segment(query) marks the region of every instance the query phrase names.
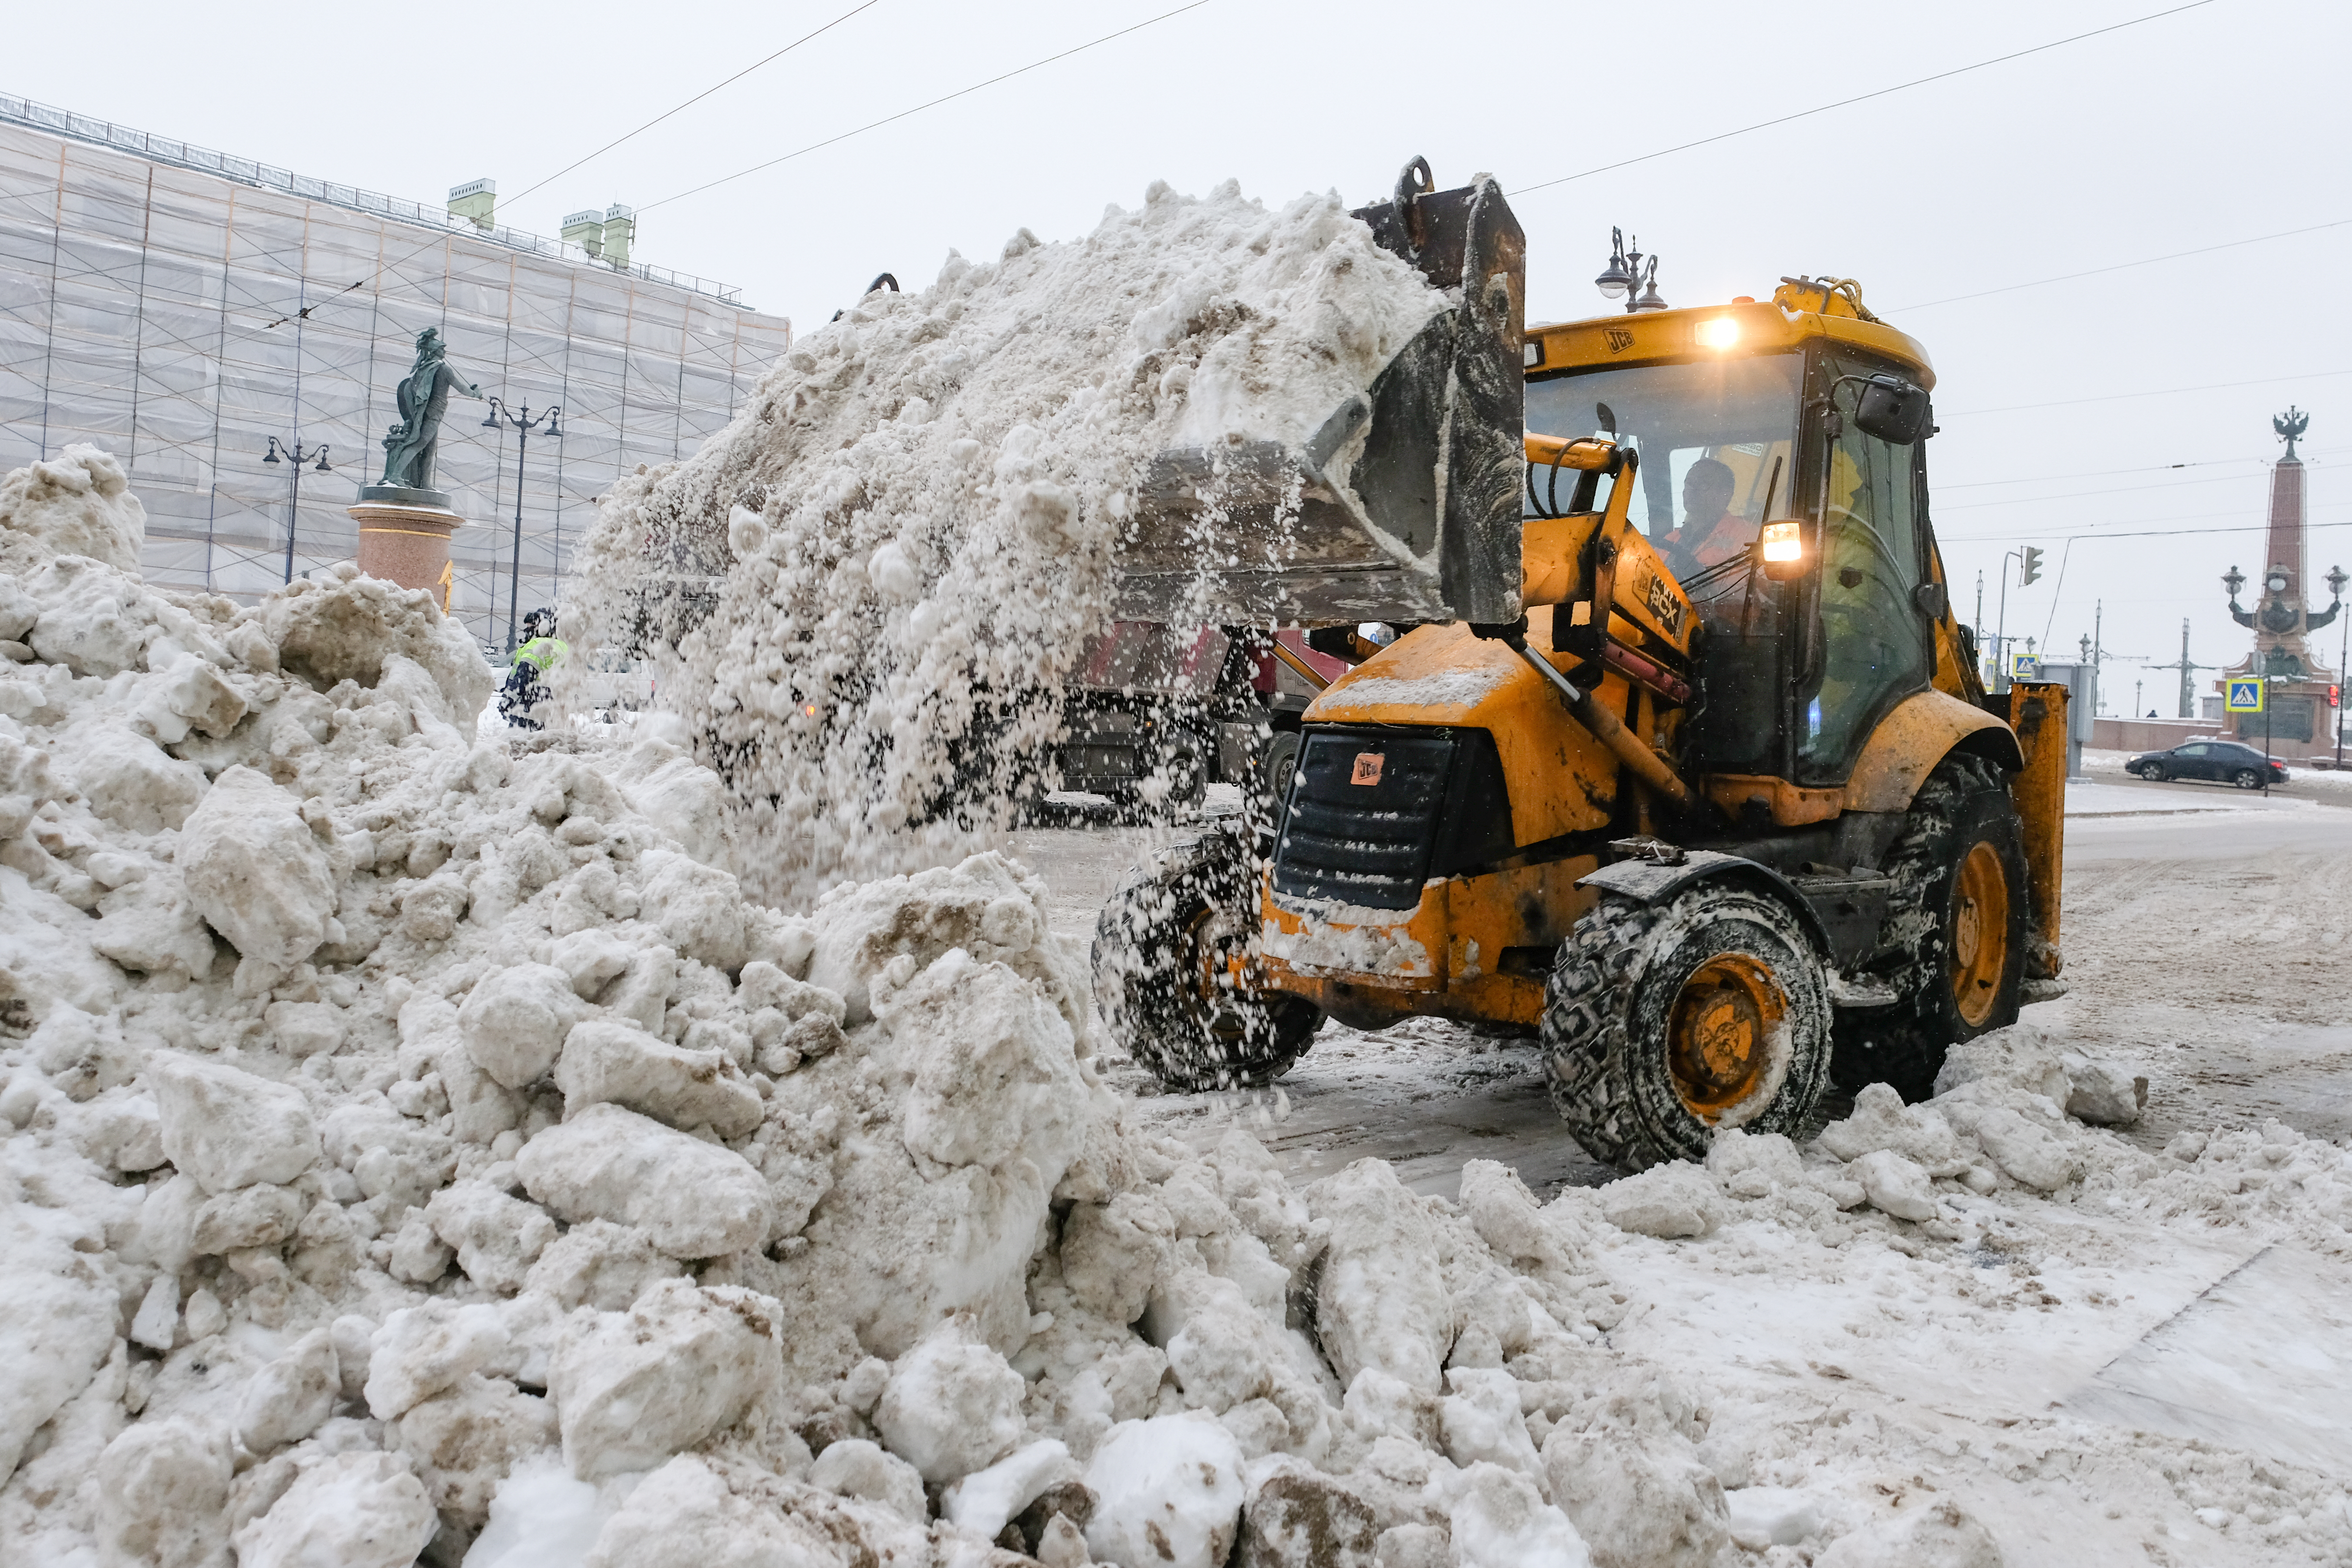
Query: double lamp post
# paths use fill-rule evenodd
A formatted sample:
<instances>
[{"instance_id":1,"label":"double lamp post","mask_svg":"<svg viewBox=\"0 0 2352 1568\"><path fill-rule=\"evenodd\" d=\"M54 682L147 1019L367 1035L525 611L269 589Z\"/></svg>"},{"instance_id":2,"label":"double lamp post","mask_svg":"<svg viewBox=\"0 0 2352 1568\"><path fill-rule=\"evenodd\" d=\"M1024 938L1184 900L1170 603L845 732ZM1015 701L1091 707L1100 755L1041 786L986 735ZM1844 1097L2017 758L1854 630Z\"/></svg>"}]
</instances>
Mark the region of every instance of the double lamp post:
<instances>
[{"instance_id":1,"label":"double lamp post","mask_svg":"<svg viewBox=\"0 0 2352 1568\"><path fill-rule=\"evenodd\" d=\"M559 439L562 434L559 424L560 405L551 406L534 418L526 401L519 413L508 408L495 395L488 399L491 410L482 424L484 428L499 429L502 422L518 432L517 487L509 584L509 610L506 650L510 658L518 645L520 560L522 533L522 498L523 467L529 435L543 422L547 437Z\"/></svg>"}]
</instances>

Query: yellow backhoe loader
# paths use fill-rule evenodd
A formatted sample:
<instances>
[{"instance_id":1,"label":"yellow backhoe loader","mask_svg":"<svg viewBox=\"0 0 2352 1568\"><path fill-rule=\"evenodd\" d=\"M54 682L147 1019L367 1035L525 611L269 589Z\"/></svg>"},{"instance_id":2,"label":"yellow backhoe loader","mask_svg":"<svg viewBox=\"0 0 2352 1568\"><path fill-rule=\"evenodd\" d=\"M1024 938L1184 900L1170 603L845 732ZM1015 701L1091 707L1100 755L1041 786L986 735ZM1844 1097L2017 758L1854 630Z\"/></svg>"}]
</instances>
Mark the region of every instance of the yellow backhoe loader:
<instances>
[{"instance_id":1,"label":"yellow backhoe loader","mask_svg":"<svg viewBox=\"0 0 2352 1568\"><path fill-rule=\"evenodd\" d=\"M1870 314L1852 281L1785 279L1769 299L1524 328L1521 235L1491 180L1441 194L1416 160L1392 200L1356 215L1446 294L1450 306L1371 387L1297 448L1165 455L1129 568L1139 603L1154 592L1153 532L1265 534L1278 517L1288 554L1227 584L1229 613L1334 626L1382 618L1403 634L1383 647L1339 634L1362 658L1308 707L1288 788L1259 822L1211 823L1137 868L1102 913L1094 951L1098 1005L1131 1056L1172 1088L1262 1084L1289 1068L1327 1016L1364 1029L1424 1015L1540 1036L1554 1105L1588 1152L1623 1169L1703 1154L1717 1129L1796 1131L1832 1084L1928 1094L1949 1045L2013 1021L2022 999L2057 979L2066 689L2029 682L1988 698L1969 631L1956 621L1929 519L1930 362L1920 343Z\"/></svg>"}]
</instances>

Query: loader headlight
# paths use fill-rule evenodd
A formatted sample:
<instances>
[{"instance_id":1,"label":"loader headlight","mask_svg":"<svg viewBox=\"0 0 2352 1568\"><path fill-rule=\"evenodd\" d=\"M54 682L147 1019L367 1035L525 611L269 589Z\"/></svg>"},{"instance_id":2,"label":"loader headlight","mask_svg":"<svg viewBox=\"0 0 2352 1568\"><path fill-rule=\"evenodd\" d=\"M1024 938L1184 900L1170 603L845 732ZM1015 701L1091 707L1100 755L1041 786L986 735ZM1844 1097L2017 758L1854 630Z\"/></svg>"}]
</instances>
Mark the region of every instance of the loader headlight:
<instances>
[{"instance_id":1,"label":"loader headlight","mask_svg":"<svg viewBox=\"0 0 2352 1568\"><path fill-rule=\"evenodd\" d=\"M1736 346L1740 335L1740 324L1735 318L1716 318L1700 321L1694 328L1695 342L1703 348L1727 350Z\"/></svg>"},{"instance_id":2,"label":"loader headlight","mask_svg":"<svg viewBox=\"0 0 2352 1568\"><path fill-rule=\"evenodd\" d=\"M1766 522L1760 532L1760 552L1766 575L1774 580L1786 580L1801 574L1803 564L1803 552L1800 523L1794 521Z\"/></svg>"}]
</instances>

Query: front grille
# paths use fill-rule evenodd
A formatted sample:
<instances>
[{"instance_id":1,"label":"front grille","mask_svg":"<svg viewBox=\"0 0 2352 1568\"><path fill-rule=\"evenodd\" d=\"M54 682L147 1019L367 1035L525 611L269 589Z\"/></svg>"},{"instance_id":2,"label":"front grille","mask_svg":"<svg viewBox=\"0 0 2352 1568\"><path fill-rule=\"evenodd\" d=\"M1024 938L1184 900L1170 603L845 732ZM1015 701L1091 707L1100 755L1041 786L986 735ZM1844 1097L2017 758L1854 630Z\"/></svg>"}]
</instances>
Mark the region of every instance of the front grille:
<instances>
[{"instance_id":1,"label":"front grille","mask_svg":"<svg viewBox=\"0 0 2352 1568\"><path fill-rule=\"evenodd\" d=\"M1455 748L1453 732L1310 727L1306 733L1274 869L1274 887L1278 893L1377 909L1410 910L1418 903L1439 832Z\"/></svg>"}]
</instances>

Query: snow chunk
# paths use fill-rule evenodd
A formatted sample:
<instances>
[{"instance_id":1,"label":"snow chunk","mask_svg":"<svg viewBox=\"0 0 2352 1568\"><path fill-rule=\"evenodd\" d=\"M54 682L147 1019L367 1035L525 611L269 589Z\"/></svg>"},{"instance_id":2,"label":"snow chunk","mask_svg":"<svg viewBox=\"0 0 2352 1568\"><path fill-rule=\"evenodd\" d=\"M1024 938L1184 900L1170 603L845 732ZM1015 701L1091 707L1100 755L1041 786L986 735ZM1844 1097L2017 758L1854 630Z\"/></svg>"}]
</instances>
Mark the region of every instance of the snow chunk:
<instances>
[{"instance_id":1,"label":"snow chunk","mask_svg":"<svg viewBox=\"0 0 2352 1568\"><path fill-rule=\"evenodd\" d=\"M573 1479L557 1458L544 1455L519 1461L499 1485L489 1505L488 1525L467 1552L463 1568L577 1568L589 1552L611 1510L600 1505L597 1487Z\"/></svg>"},{"instance_id":2,"label":"snow chunk","mask_svg":"<svg viewBox=\"0 0 2352 1568\"><path fill-rule=\"evenodd\" d=\"M1863 1186L1871 1205L1884 1213L1904 1220L1921 1222L1936 1217L1937 1209L1927 1173L1916 1163L1890 1150L1881 1149L1862 1155L1848 1167L1848 1174Z\"/></svg>"},{"instance_id":3,"label":"snow chunk","mask_svg":"<svg viewBox=\"0 0 2352 1568\"><path fill-rule=\"evenodd\" d=\"M1350 1384L1363 1368L1382 1369L1421 1394L1434 1395L1441 1391L1441 1370L1454 1338L1454 1315L1439 1258L1435 1233L1423 1203L1402 1185L1386 1162L1365 1158L1307 1189L1314 1214L1332 1226L1318 1289L1317 1327L1323 1347L1342 1380Z\"/></svg>"},{"instance_id":4,"label":"snow chunk","mask_svg":"<svg viewBox=\"0 0 2352 1568\"><path fill-rule=\"evenodd\" d=\"M119 723L88 725L75 735L68 765L73 782L95 814L128 832L150 835L181 827L198 805L206 786L202 769L167 755L153 741Z\"/></svg>"},{"instance_id":5,"label":"snow chunk","mask_svg":"<svg viewBox=\"0 0 2352 1568\"><path fill-rule=\"evenodd\" d=\"M551 1361L549 1391L561 1417L564 1456L574 1475L587 1480L648 1468L732 1425L777 1388L782 1373L772 1301L740 1287L699 1288L684 1279L665 1279L645 1292L627 1314L603 1314L567 1331Z\"/></svg>"},{"instance_id":6,"label":"snow chunk","mask_svg":"<svg viewBox=\"0 0 2352 1568\"><path fill-rule=\"evenodd\" d=\"M1452 1563L1455 1568L1593 1568L1593 1561L1578 1531L1560 1509L1545 1502L1536 1484L1523 1474L1491 1463L1478 1463L1461 1474L1449 1515Z\"/></svg>"},{"instance_id":7,"label":"snow chunk","mask_svg":"<svg viewBox=\"0 0 2352 1568\"><path fill-rule=\"evenodd\" d=\"M555 1224L542 1210L484 1182L459 1182L435 1194L426 1206L426 1220L441 1241L454 1249L457 1264L478 1286L509 1296L522 1289L528 1271L558 1233Z\"/></svg>"},{"instance_id":8,"label":"snow chunk","mask_svg":"<svg viewBox=\"0 0 2352 1568\"><path fill-rule=\"evenodd\" d=\"M809 1483L841 1495L876 1503L919 1526L929 1518L922 1477L912 1465L868 1439L848 1438L830 1443L810 1466Z\"/></svg>"},{"instance_id":9,"label":"snow chunk","mask_svg":"<svg viewBox=\"0 0 2352 1568\"><path fill-rule=\"evenodd\" d=\"M2006 1105L1988 1108L1977 1118L1973 1131L1980 1145L2001 1171L2021 1184L2045 1192L2054 1192L2080 1174L2080 1165L2057 1136Z\"/></svg>"},{"instance_id":10,"label":"snow chunk","mask_svg":"<svg viewBox=\"0 0 2352 1568\"><path fill-rule=\"evenodd\" d=\"M1222 1568L1237 1537L1244 1490L1239 1447L1224 1427L1205 1415L1193 1414L1121 1423L1109 1430L1087 1468L1084 1483L1098 1499L1093 1516L1084 1528L1087 1547L1097 1560L1118 1563L1166 1564L1168 1568Z\"/></svg>"},{"instance_id":11,"label":"snow chunk","mask_svg":"<svg viewBox=\"0 0 2352 1568\"><path fill-rule=\"evenodd\" d=\"M323 1328L310 1332L253 1377L240 1401L236 1420L237 1439L249 1453L261 1456L311 1436L331 1415L341 1387L339 1363L331 1331Z\"/></svg>"},{"instance_id":12,"label":"snow chunk","mask_svg":"<svg viewBox=\"0 0 2352 1568\"><path fill-rule=\"evenodd\" d=\"M574 1118L533 1136L517 1158L517 1171L531 1197L571 1224L599 1218L642 1229L654 1247L674 1258L713 1258L755 1247L766 1237L770 1215L766 1184L757 1170L732 1151L703 1142L622 1107L609 1103L591 1106Z\"/></svg>"},{"instance_id":13,"label":"snow chunk","mask_svg":"<svg viewBox=\"0 0 2352 1568\"><path fill-rule=\"evenodd\" d=\"M57 555L86 557L129 573L138 569L144 541L145 514L142 502L131 492L121 462L94 445L72 442L53 459L37 461L0 478L0 530Z\"/></svg>"},{"instance_id":14,"label":"snow chunk","mask_svg":"<svg viewBox=\"0 0 2352 1568\"><path fill-rule=\"evenodd\" d=\"M1447 1373L1453 1391L1440 1402L1440 1418L1445 1453L1464 1468L1482 1461L1501 1465L1542 1482L1545 1468L1523 1420L1517 1382L1507 1372L1496 1369L1481 1370L1456 1366Z\"/></svg>"},{"instance_id":15,"label":"snow chunk","mask_svg":"<svg viewBox=\"0 0 2352 1568\"><path fill-rule=\"evenodd\" d=\"M484 1303L457 1308L439 1300L392 1312L373 1334L364 1395L371 1412L380 1420L393 1420L424 1399L456 1384L506 1353L510 1341L497 1309Z\"/></svg>"},{"instance_id":16,"label":"snow chunk","mask_svg":"<svg viewBox=\"0 0 2352 1568\"><path fill-rule=\"evenodd\" d=\"M1736 1489L1725 1493L1730 1533L1734 1542L1746 1550L1759 1552L1773 1545L1796 1546L1810 1537L1822 1536L1833 1515L1822 1495L1811 1489L1759 1486Z\"/></svg>"},{"instance_id":17,"label":"snow chunk","mask_svg":"<svg viewBox=\"0 0 2352 1568\"><path fill-rule=\"evenodd\" d=\"M761 1123L764 1104L739 1068L720 1050L686 1050L619 1020L591 1019L572 1027L555 1069L555 1083L564 1095L567 1111L574 1115L588 1106L607 1102L621 1105L684 1130L708 1125L721 1138L741 1139Z\"/></svg>"},{"instance_id":18,"label":"snow chunk","mask_svg":"<svg viewBox=\"0 0 2352 1568\"><path fill-rule=\"evenodd\" d=\"M1596 1568L1709 1568L1730 1538L1730 1516L1721 1483L1679 1436L1613 1427L1577 1432L1556 1428L1544 1444L1543 1461L1553 1496L1585 1541Z\"/></svg>"},{"instance_id":19,"label":"snow chunk","mask_svg":"<svg viewBox=\"0 0 2352 1568\"><path fill-rule=\"evenodd\" d=\"M523 1089L544 1075L555 1062L568 1031L582 1009L570 974L550 964L526 963L501 969L477 984L458 1012L457 1024L469 1055L484 1071L508 1089Z\"/></svg>"},{"instance_id":20,"label":"snow chunk","mask_svg":"<svg viewBox=\"0 0 2352 1568\"><path fill-rule=\"evenodd\" d=\"M2080 1121L2099 1125L2126 1125L2137 1121L2147 1102L2148 1079L2134 1076L2113 1063L2070 1052L2061 1058L2071 1089L2063 1103L2067 1114Z\"/></svg>"},{"instance_id":21,"label":"snow chunk","mask_svg":"<svg viewBox=\"0 0 2352 1568\"><path fill-rule=\"evenodd\" d=\"M289 796L261 773L240 765L222 772L183 830L177 859L196 911L244 956L281 972L309 958L325 939L339 895L327 858Z\"/></svg>"},{"instance_id":22,"label":"snow chunk","mask_svg":"<svg viewBox=\"0 0 2352 1568\"><path fill-rule=\"evenodd\" d=\"M211 1568L224 1560L228 1536L227 1510L232 1476L232 1453L226 1435L181 1420L159 1420L131 1426L108 1444L98 1463L98 1534L102 1561L108 1564L158 1564L167 1568Z\"/></svg>"},{"instance_id":23,"label":"snow chunk","mask_svg":"<svg viewBox=\"0 0 2352 1568\"><path fill-rule=\"evenodd\" d=\"M300 1474L262 1518L236 1532L238 1568L407 1568L437 1530L438 1519L423 1486L400 1459L379 1451L333 1455Z\"/></svg>"},{"instance_id":24,"label":"snow chunk","mask_svg":"<svg viewBox=\"0 0 2352 1568\"><path fill-rule=\"evenodd\" d=\"M302 1092L224 1065L181 1056L163 1056L152 1064L149 1075L156 1095L163 1149L174 1166L215 1195L255 1184L290 1183L318 1162L321 1152L321 1139Z\"/></svg>"},{"instance_id":25,"label":"snow chunk","mask_svg":"<svg viewBox=\"0 0 2352 1568\"><path fill-rule=\"evenodd\" d=\"M1088 1100L1063 1018L1005 963L982 964L960 949L933 963L901 991L875 1004L897 1043L919 1060L905 1110L902 1136L908 1152L945 1165L1003 1166L1018 1155L1037 1165L1048 1187L1056 1184L1079 1148Z\"/></svg>"},{"instance_id":26,"label":"snow chunk","mask_svg":"<svg viewBox=\"0 0 2352 1568\"><path fill-rule=\"evenodd\" d=\"M1110 1321L1129 1324L1141 1316L1154 1285L1167 1263L1176 1225L1164 1202L1148 1191L1118 1193L1108 1205L1075 1204L1064 1223L1061 1255L1063 1280L1081 1304Z\"/></svg>"},{"instance_id":27,"label":"snow chunk","mask_svg":"<svg viewBox=\"0 0 2352 1568\"><path fill-rule=\"evenodd\" d=\"M552 1447L558 1433L554 1409L549 1401L520 1393L511 1384L470 1375L449 1390L420 1402L404 1414L397 1424L397 1447L413 1461L427 1482L428 1495L438 1511L470 1527L483 1523L499 1485L520 1459Z\"/></svg>"},{"instance_id":28,"label":"snow chunk","mask_svg":"<svg viewBox=\"0 0 2352 1568\"><path fill-rule=\"evenodd\" d=\"M992 1348L971 1342L961 1324L943 1324L898 1362L873 1415L874 1425L889 1449L914 1466L927 1482L941 1485L986 1468L1009 1452L1024 1434L1023 1400L1027 1384Z\"/></svg>"},{"instance_id":29,"label":"snow chunk","mask_svg":"<svg viewBox=\"0 0 2352 1568\"><path fill-rule=\"evenodd\" d=\"M442 703L444 720L469 735L497 681L478 648L458 623L443 616L433 595L371 577L356 576L349 580L311 584L309 590L274 595L261 601L259 624L278 652L281 667L324 693L347 679L372 690L399 671L398 659L419 668Z\"/></svg>"},{"instance_id":30,"label":"snow chunk","mask_svg":"<svg viewBox=\"0 0 2352 1568\"><path fill-rule=\"evenodd\" d=\"M925 1533L884 1510L826 1498L825 1494L714 1458L682 1454L646 1478L606 1523L584 1568L815 1568L851 1563L919 1564L931 1561Z\"/></svg>"},{"instance_id":31,"label":"snow chunk","mask_svg":"<svg viewBox=\"0 0 2352 1568\"><path fill-rule=\"evenodd\" d=\"M567 1310L585 1305L605 1311L625 1311L646 1288L658 1279L681 1273L679 1264L657 1251L643 1231L598 1219L576 1226L547 1246L528 1273L525 1289L546 1295Z\"/></svg>"},{"instance_id":32,"label":"snow chunk","mask_svg":"<svg viewBox=\"0 0 2352 1568\"><path fill-rule=\"evenodd\" d=\"M1897 1091L1886 1084L1873 1084L1857 1092L1850 1117L1824 1127L1817 1142L1821 1147L1842 1160L1851 1161L1882 1149L1900 1154L1935 1176L1956 1175L1970 1163L1946 1120L1932 1107L1906 1106Z\"/></svg>"},{"instance_id":33,"label":"snow chunk","mask_svg":"<svg viewBox=\"0 0 2352 1568\"><path fill-rule=\"evenodd\" d=\"M1598 1191L1602 1215L1621 1231L1664 1238L1696 1237L1709 1234L1719 1222L1722 1207L1718 1188L1698 1166L1679 1161L1664 1163L1608 1184Z\"/></svg>"},{"instance_id":34,"label":"snow chunk","mask_svg":"<svg viewBox=\"0 0 2352 1568\"><path fill-rule=\"evenodd\" d=\"M1072 1463L1067 1447L1058 1440L1043 1439L1025 1445L985 1468L971 1472L946 1489L941 1497L940 1515L958 1526L984 1539L992 1539L1033 1501L1057 1482L1077 1479L1081 1471Z\"/></svg>"}]
</instances>

